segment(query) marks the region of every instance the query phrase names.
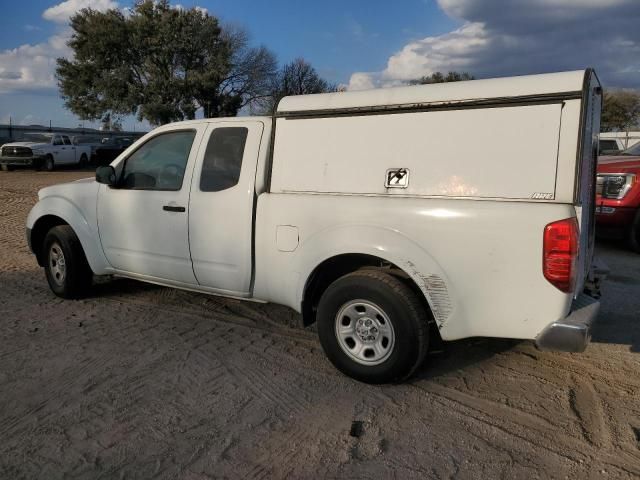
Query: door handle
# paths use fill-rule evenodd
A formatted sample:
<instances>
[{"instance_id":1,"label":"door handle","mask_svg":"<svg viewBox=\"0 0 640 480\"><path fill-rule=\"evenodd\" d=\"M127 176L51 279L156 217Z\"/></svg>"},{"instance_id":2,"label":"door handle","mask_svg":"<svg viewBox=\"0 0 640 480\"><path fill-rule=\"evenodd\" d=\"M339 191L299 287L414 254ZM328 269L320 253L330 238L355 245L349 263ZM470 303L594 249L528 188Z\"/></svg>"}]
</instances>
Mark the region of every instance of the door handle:
<instances>
[{"instance_id":1,"label":"door handle","mask_svg":"<svg viewBox=\"0 0 640 480\"><path fill-rule=\"evenodd\" d=\"M185 207L180 206L176 206L167 205L163 206L163 208L164 211L176 212L184 212L186 211Z\"/></svg>"}]
</instances>

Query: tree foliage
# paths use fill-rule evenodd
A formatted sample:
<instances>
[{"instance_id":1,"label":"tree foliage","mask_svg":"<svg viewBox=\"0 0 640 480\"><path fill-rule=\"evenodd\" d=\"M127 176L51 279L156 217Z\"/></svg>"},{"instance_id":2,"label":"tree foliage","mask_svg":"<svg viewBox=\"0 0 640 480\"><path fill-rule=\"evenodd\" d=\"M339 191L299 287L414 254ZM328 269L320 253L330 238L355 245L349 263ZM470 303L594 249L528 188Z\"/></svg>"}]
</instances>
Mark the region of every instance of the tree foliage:
<instances>
[{"instance_id":1,"label":"tree foliage","mask_svg":"<svg viewBox=\"0 0 640 480\"><path fill-rule=\"evenodd\" d=\"M291 62L282 66L271 82L271 93L264 103L265 108L262 109L270 113L275 110L279 101L285 96L311 94L333 92L337 91L337 86L321 78L313 66L302 58L297 58Z\"/></svg>"},{"instance_id":2,"label":"tree foliage","mask_svg":"<svg viewBox=\"0 0 640 480\"><path fill-rule=\"evenodd\" d=\"M58 58L56 74L61 94L68 108L83 119L96 120L109 116L136 114L140 120L146 119L153 125L194 118L197 109L203 107L206 116L234 116L242 107L269 96L271 81L278 68L274 55L264 47L250 48L247 36L241 29L221 27L217 18L197 9L184 9L172 8L167 0L145 0L137 3L128 16L116 9L100 12L85 8L71 18L72 37L69 44L75 54L72 60Z\"/></svg>"},{"instance_id":3,"label":"tree foliage","mask_svg":"<svg viewBox=\"0 0 640 480\"><path fill-rule=\"evenodd\" d=\"M629 91L613 91L611 92L605 92L604 97L601 121L601 131L625 131L637 125L640 119L640 96L638 93Z\"/></svg>"},{"instance_id":4,"label":"tree foliage","mask_svg":"<svg viewBox=\"0 0 640 480\"><path fill-rule=\"evenodd\" d=\"M412 80L408 83L411 85L430 84L451 82L473 80L476 78L474 76L466 72L461 72L450 71L445 75L440 72L436 72L431 75L425 76L418 79Z\"/></svg>"}]
</instances>

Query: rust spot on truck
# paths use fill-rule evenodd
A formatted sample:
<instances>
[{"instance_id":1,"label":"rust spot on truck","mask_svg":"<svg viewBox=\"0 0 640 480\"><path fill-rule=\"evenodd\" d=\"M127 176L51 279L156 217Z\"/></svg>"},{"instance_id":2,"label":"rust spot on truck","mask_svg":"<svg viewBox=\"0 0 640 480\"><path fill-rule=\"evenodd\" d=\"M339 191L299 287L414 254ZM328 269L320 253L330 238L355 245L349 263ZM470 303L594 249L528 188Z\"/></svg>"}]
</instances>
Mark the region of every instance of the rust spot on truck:
<instances>
[{"instance_id":1,"label":"rust spot on truck","mask_svg":"<svg viewBox=\"0 0 640 480\"><path fill-rule=\"evenodd\" d=\"M449 296L445 281L439 275L433 274L423 275L410 260L407 264L412 275L416 280L421 290L426 291L430 300L433 315L440 330L444 326L452 310L451 300Z\"/></svg>"}]
</instances>

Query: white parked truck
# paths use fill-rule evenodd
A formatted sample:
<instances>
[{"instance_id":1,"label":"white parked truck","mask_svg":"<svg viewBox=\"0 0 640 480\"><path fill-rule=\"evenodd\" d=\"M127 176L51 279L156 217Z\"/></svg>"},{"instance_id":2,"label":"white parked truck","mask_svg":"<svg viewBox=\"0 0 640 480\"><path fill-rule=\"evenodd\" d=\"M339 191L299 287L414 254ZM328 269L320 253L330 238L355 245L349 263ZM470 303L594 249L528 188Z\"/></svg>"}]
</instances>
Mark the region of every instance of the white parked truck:
<instances>
[{"instance_id":1,"label":"white parked truck","mask_svg":"<svg viewBox=\"0 0 640 480\"><path fill-rule=\"evenodd\" d=\"M452 340L478 336L535 340L540 348L579 352L586 348L599 303L582 293L586 286L593 287L594 189L602 90L593 70L283 98L274 116L193 120L161 126L140 139L91 179L44 188L27 221L27 237L52 290L61 297L75 297L86 291L94 276L111 274L198 292L283 304L301 313L305 324L316 323L322 347L333 364L345 374L366 382L398 381L412 374L422 361L432 339Z\"/></svg>"},{"instance_id":2,"label":"white parked truck","mask_svg":"<svg viewBox=\"0 0 640 480\"><path fill-rule=\"evenodd\" d=\"M60 165L87 165L91 155L91 147L87 145L77 145L68 135L56 133L27 133L22 141L7 143L0 147L0 165L4 171L17 166L29 166L50 171Z\"/></svg>"}]
</instances>

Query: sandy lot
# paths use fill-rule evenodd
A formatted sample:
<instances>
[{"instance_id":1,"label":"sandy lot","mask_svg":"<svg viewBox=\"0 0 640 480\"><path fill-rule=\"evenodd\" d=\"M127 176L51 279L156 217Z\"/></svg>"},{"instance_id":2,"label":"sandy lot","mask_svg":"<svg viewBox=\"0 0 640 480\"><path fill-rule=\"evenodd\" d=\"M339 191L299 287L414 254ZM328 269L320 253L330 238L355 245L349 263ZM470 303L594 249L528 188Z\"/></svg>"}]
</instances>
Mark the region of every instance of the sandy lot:
<instances>
[{"instance_id":1,"label":"sandy lot","mask_svg":"<svg viewBox=\"0 0 640 480\"><path fill-rule=\"evenodd\" d=\"M357 383L337 373L324 357L314 331L298 327L298 317L285 307L256 305L119 280L100 284L90 299L66 302L50 293L43 275L26 246L23 223L40 187L87 176L88 172L0 172L0 477L5 478L327 478L638 478L640 471L640 257L615 244L598 244L598 251L613 271L603 290L603 307L592 345L581 355L538 352L531 343L480 339L448 344L443 352L432 354L415 379L404 385L377 387ZM353 421L361 422L360 436L350 436Z\"/></svg>"}]
</instances>

